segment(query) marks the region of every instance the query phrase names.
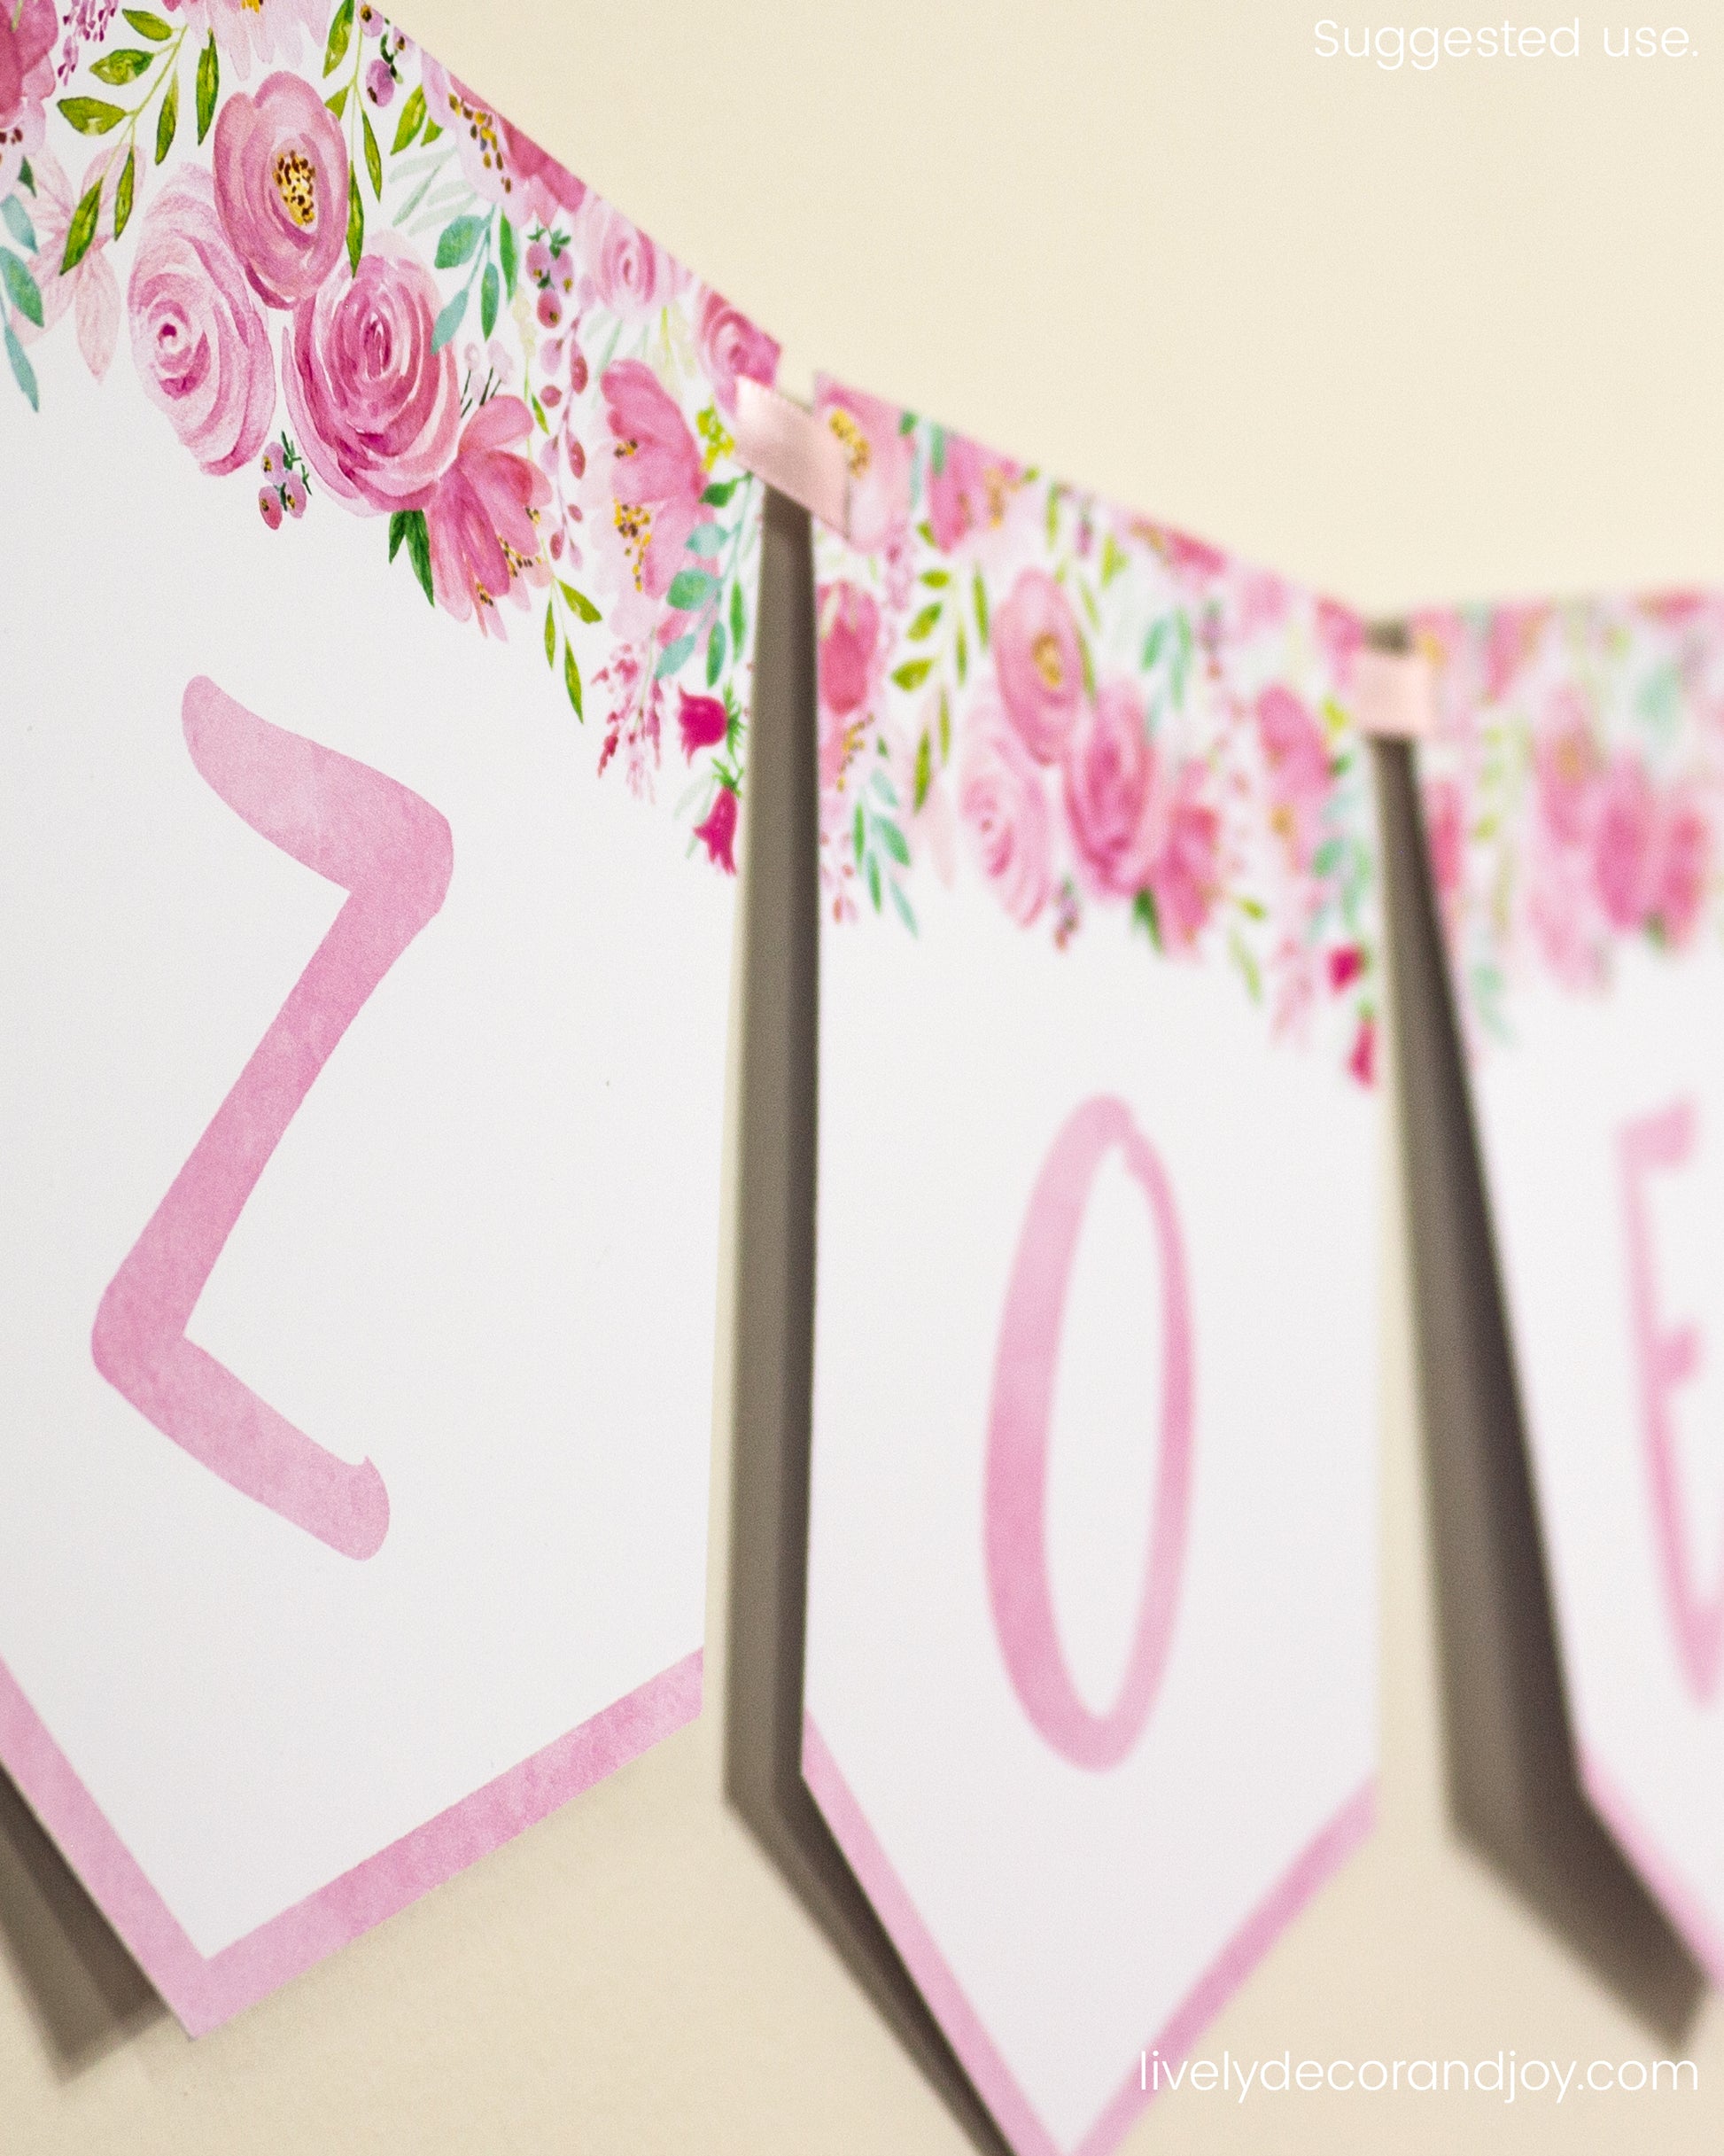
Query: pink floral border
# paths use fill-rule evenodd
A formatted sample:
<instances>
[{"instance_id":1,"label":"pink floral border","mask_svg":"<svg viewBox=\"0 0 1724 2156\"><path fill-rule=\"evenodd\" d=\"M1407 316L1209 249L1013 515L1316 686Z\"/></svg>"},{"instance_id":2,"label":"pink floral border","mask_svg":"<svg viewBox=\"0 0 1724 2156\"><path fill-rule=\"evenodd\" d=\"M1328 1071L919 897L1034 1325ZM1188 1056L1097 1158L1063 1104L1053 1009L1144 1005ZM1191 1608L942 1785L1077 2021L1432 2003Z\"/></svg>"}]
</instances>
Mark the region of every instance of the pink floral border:
<instances>
[{"instance_id":1,"label":"pink floral border","mask_svg":"<svg viewBox=\"0 0 1724 2156\"><path fill-rule=\"evenodd\" d=\"M120 9L115 0L20 0L0 14L0 339L15 389L38 410L54 401L61 322L71 318L84 365L105 378L124 335L139 384L197 466L290 545L328 514L377 519L379 548L438 611L496 635L514 624L543 643L553 707L597 720L596 770L616 762L633 791L650 797L669 764L690 848L734 874L751 664L762 491L734 457L736 382L774 378L778 346L363 0L167 0Z\"/></svg>"},{"instance_id":2,"label":"pink floral border","mask_svg":"<svg viewBox=\"0 0 1724 2156\"><path fill-rule=\"evenodd\" d=\"M1066 950L1080 934L1137 933L1147 955L1231 966L1278 1038L1321 1032L1355 1078L1369 1084L1374 1070L1378 988L1376 850L1365 746L1350 714L1363 625L1342 608L864 393L824 381L817 409L846 452L850 477L848 538L816 526L822 860L825 903L836 923L886 913L916 934L920 888L977 876L1014 923Z\"/></svg>"},{"instance_id":3,"label":"pink floral border","mask_svg":"<svg viewBox=\"0 0 1724 2156\"><path fill-rule=\"evenodd\" d=\"M1436 670L1437 728L1418 756L1428 849L1448 942L1474 1046L1511 1037L1515 986L1535 976L1581 994L1606 989L1618 952L1629 944L1674 954L1720 931L1720 829L1724 809L1724 595L1689 593L1428 612L1415 618L1416 640Z\"/></svg>"}]
</instances>

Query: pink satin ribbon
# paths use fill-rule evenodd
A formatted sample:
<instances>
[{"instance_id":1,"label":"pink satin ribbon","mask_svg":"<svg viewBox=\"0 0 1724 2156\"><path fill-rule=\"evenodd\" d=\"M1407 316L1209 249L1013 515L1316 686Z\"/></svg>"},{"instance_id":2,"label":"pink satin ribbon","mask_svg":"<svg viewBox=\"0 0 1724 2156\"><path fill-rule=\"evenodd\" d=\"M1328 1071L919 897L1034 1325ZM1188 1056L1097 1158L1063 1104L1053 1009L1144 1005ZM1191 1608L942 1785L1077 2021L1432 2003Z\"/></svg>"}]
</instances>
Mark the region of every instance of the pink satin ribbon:
<instances>
[{"instance_id":1,"label":"pink satin ribbon","mask_svg":"<svg viewBox=\"0 0 1724 2156\"><path fill-rule=\"evenodd\" d=\"M1363 732L1384 739L1418 739L1432 731L1434 725L1433 679L1428 660L1420 653L1391 651L1367 646L1357 654L1354 663L1354 712Z\"/></svg>"},{"instance_id":2,"label":"pink satin ribbon","mask_svg":"<svg viewBox=\"0 0 1724 2156\"><path fill-rule=\"evenodd\" d=\"M740 462L770 486L840 533L848 533L849 467L843 444L816 415L775 390L746 377L738 377L736 411L731 424Z\"/></svg>"}]
</instances>

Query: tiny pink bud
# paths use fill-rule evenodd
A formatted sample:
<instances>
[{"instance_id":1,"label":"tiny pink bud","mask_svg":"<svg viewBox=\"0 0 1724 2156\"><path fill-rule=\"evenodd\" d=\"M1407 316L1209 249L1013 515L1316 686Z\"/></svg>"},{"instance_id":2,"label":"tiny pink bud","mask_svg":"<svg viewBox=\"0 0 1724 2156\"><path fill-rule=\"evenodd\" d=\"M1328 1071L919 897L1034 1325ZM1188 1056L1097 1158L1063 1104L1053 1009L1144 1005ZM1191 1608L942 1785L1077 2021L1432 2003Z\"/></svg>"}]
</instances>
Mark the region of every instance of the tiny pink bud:
<instances>
[{"instance_id":1,"label":"tiny pink bud","mask_svg":"<svg viewBox=\"0 0 1724 2156\"><path fill-rule=\"evenodd\" d=\"M396 85L394 74L388 63L380 57L373 59L366 72L367 92L374 105L380 109L387 106L393 97Z\"/></svg>"},{"instance_id":2,"label":"tiny pink bud","mask_svg":"<svg viewBox=\"0 0 1724 2156\"><path fill-rule=\"evenodd\" d=\"M572 436L568 440L567 451L567 459L572 476L578 480L584 477L586 463L583 444Z\"/></svg>"},{"instance_id":3,"label":"tiny pink bud","mask_svg":"<svg viewBox=\"0 0 1724 2156\"><path fill-rule=\"evenodd\" d=\"M561 300L554 290L547 288L540 292L536 307L537 317L541 325L547 329L555 328L561 321L563 310Z\"/></svg>"},{"instance_id":4,"label":"tiny pink bud","mask_svg":"<svg viewBox=\"0 0 1724 2156\"><path fill-rule=\"evenodd\" d=\"M281 501L290 514L296 518L302 516L307 505L307 494L304 480L298 472L290 472L283 480L281 489Z\"/></svg>"},{"instance_id":5,"label":"tiny pink bud","mask_svg":"<svg viewBox=\"0 0 1724 2156\"><path fill-rule=\"evenodd\" d=\"M279 528L283 519L283 505L281 494L272 486L260 488L258 499L260 510L266 525L272 531Z\"/></svg>"},{"instance_id":6,"label":"tiny pink bud","mask_svg":"<svg viewBox=\"0 0 1724 2156\"><path fill-rule=\"evenodd\" d=\"M582 353L578 346L571 344L571 354L570 369L571 384L573 393L579 395L586 390L589 378L587 364Z\"/></svg>"},{"instance_id":7,"label":"tiny pink bud","mask_svg":"<svg viewBox=\"0 0 1724 2156\"><path fill-rule=\"evenodd\" d=\"M555 383L546 383L540 392L540 401L547 409L554 409L561 403L563 393L559 385Z\"/></svg>"},{"instance_id":8,"label":"tiny pink bud","mask_svg":"<svg viewBox=\"0 0 1724 2156\"><path fill-rule=\"evenodd\" d=\"M535 240L529 245L525 256L525 265L528 275L535 283L542 284L551 276L553 259L549 249L542 240Z\"/></svg>"},{"instance_id":9,"label":"tiny pink bud","mask_svg":"<svg viewBox=\"0 0 1724 2156\"><path fill-rule=\"evenodd\" d=\"M386 26L384 18L380 11L367 1L357 9L357 20L362 35L367 37L379 37Z\"/></svg>"}]
</instances>

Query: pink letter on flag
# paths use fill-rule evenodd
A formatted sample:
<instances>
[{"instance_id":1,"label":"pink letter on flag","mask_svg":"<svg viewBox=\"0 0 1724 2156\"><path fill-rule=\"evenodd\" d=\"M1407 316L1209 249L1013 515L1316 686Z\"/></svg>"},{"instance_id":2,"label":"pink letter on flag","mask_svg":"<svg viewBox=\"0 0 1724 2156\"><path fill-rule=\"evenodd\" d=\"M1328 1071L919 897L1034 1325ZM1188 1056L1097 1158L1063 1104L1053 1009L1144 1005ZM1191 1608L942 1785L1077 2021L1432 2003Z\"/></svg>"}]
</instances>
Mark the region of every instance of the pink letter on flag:
<instances>
[{"instance_id":1,"label":"pink letter on flag","mask_svg":"<svg viewBox=\"0 0 1724 2156\"><path fill-rule=\"evenodd\" d=\"M336 1458L281 1416L224 1366L187 1339L185 1331L205 1285L263 1170L330 1055L384 975L442 904L453 867L452 838L446 819L422 798L380 772L266 722L199 676L183 695L183 731L194 765L218 796L261 837L351 895L101 1299L90 1343L97 1368L146 1419L224 1481L348 1557L373 1556L387 1534L390 1505L382 1475L369 1459L356 1466Z\"/></svg>"},{"instance_id":2,"label":"pink letter on flag","mask_svg":"<svg viewBox=\"0 0 1724 2156\"><path fill-rule=\"evenodd\" d=\"M1135 1745L1150 1712L1169 1648L1184 1550L1190 1482L1192 1392L1191 1329L1184 1250L1171 1189L1161 1163L1120 1101L1098 1097L1075 1111L1057 1137L1032 1194L1009 1285L999 1337L990 1413L985 1510L987 1573L995 1627L1013 1685L1031 1721L1050 1745L1076 1764L1099 1771L1117 1765ZM1076 1694L1060 1647L1048 1581L1045 1520L1048 1431L1067 1289L1091 1189L1102 1157L1116 1145L1144 1193L1156 1232L1161 1259L1163 1365L1160 1458L1145 1576L1128 1671L1118 1699L1104 1716L1093 1714Z\"/></svg>"},{"instance_id":3,"label":"pink letter on flag","mask_svg":"<svg viewBox=\"0 0 1724 2156\"><path fill-rule=\"evenodd\" d=\"M1691 1578L1669 1396L1697 1374L1701 1353L1700 1333L1689 1323L1662 1330L1658 1318L1651 1233L1644 1185L1651 1171L1683 1166L1694 1149L1697 1117L1692 1102L1685 1101L1625 1125L1620 1140L1633 1330L1638 1366L1654 1529L1664 1585L1683 1672L1697 1698L1710 1701L1717 1687L1724 1632L1724 1585L1704 1600Z\"/></svg>"}]
</instances>

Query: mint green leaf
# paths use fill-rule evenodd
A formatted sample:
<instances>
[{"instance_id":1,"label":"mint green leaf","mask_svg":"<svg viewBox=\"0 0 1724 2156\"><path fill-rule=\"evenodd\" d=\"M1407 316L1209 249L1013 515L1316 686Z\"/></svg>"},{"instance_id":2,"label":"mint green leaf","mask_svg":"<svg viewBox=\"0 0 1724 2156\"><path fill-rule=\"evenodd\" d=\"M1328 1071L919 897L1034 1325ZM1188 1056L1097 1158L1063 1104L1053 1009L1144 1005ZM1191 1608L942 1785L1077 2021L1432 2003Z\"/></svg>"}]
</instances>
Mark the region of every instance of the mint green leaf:
<instances>
[{"instance_id":1,"label":"mint green leaf","mask_svg":"<svg viewBox=\"0 0 1724 2156\"><path fill-rule=\"evenodd\" d=\"M675 674L686 662L693 651L696 640L695 632L689 632L677 639L663 650L655 668L655 679L664 679Z\"/></svg>"},{"instance_id":2,"label":"mint green leaf","mask_svg":"<svg viewBox=\"0 0 1724 2156\"><path fill-rule=\"evenodd\" d=\"M33 225L22 203L13 194L0 204L0 214L17 243L33 254L37 250L38 243Z\"/></svg>"},{"instance_id":3,"label":"mint green leaf","mask_svg":"<svg viewBox=\"0 0 1724 2156\"><path fill-rule=\"evenodd\" d=\"M706 683L709 688L716 685L723 671L726 657L727 641L725 625L722 620L714 620L708 639L705 673Z\"/></svg>"},{"instance_id":4,"label":"mint green leaf","mask_svg":"<svg viewBox=\"0 0 1724 2156\"><path fill-rule=\"evenodd\" d=\"M440 269L452 268L470 261L490 222L486 216L466 214L453 220L439 235L435 253L435 266Z\"/></svg>"},{"instance_id":5,"label":"mint green leaf","mask_svg":"<svg viewBox=\"0 0 1724 2156\"><path fill-rule=\"evenodd\" d=\"M36 378L32 367L12 326L7 323L4 334L4 345L14 377L34 409L39 411L39 394Z\"/></svg>"},{"instance_id":6,"label":"mint green leaf","mask_svg":"<svg viewBox=\"0 0 1724 2156\"><path fill-rule=\"evenodd\" d=\"M39 328L43 324L43 302L35 280L27 265L8 249L0 248L0 276L14 307Z\"/></svg>"},{"instance_id":7,"label":"mint green leaf","mask_svg":"<svg viewBox=\"0 0 1724 2156\"><path fill-rule=\"evenodd\" d=\"M495 262L487 262L483 276L481 288L481 328L483 336L488 342L493 333L497 319L501 292L501 279Z\"/></svg>"},{"instance_id":8,"label":"mint green leaf","mask_svg":"<svg viewBox=\"0 0 1724 2156\"><path fill-rule=\"evenodd\" d=\"M691 611L702 605L716 587L716 580L705 572L686 569L680 572L672 582L667 594L667 604L680 611Z\"/></svg>"}]
</instances>

